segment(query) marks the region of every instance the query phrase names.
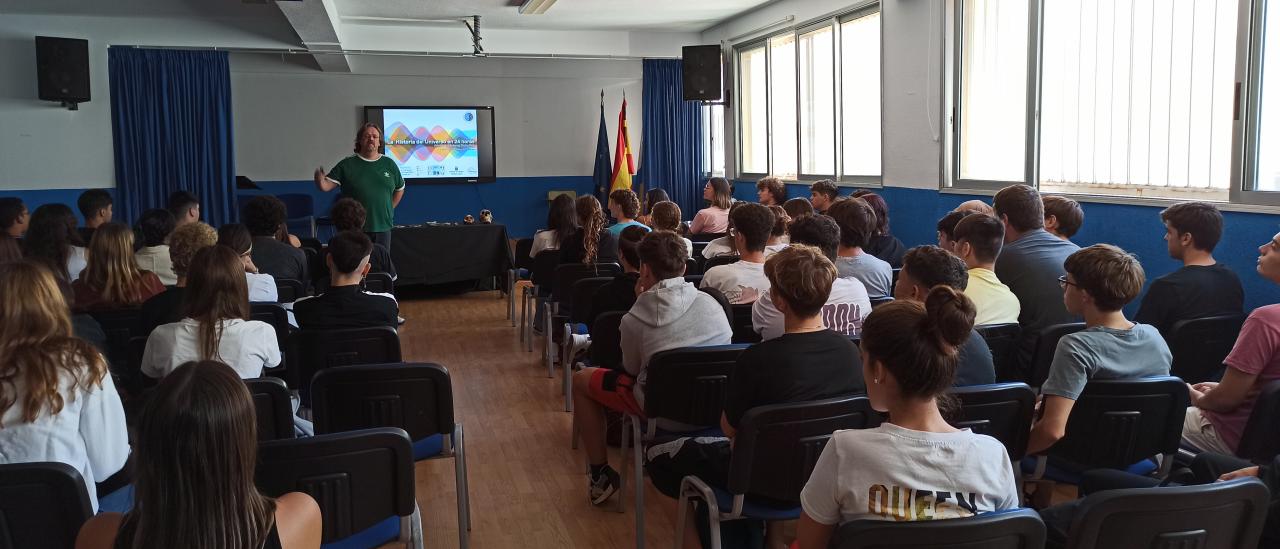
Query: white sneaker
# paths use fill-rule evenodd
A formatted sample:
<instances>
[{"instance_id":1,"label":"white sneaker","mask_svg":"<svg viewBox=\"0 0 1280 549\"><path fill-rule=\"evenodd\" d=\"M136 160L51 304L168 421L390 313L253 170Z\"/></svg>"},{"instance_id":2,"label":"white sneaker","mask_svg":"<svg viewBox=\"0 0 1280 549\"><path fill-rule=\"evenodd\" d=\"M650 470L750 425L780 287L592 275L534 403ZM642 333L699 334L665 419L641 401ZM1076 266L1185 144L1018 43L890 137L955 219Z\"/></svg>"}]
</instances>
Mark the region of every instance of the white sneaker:
<instances>
[{"instance_id":1,"label":"white sneaker","mask_svg":"<svg viewBox=\"0 0 1280 549\"><path fill-rule=\"evenodd\" d=\"M589 348L591 341L590 335L570 334L571 341L568 354L570 362L581 352Z\"/></svg>"}]
</instances>

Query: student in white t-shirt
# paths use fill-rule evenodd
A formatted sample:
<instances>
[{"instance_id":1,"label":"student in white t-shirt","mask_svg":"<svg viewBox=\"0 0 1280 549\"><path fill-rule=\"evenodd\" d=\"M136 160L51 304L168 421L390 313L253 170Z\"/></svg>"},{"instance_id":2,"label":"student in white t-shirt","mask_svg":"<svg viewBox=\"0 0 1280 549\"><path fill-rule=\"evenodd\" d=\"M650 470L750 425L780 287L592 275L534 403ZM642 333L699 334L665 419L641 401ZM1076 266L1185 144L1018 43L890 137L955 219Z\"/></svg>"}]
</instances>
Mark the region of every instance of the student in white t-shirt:
<instances>
[{"instance_id":1,"label":"student in white t-shirt","mask_svg":"<svg viewBox=\"0 0 1280 549\"><path fill-rule=\"evenodd\" d=\"M744 203L731 211L732 226L731 234L741 259L734 263L714 267L706 271L702 279L701 288L715 288L724 294L731 304L751 303L768 292L770 285L764 273L765 247L774 224L774 214L765 206L752 203Z\"/></svg>"},{"instance_id":2,"label":"student in white t-shirt","mask_svg":"<svg viewBox=\"0 0 1280 549\"><path fill-rule=\"evenodd\" d=\"M917 521L968 517L982 513L1018 507L1019 499L1012 467L1004 446L996 439L949 426L937 407L937 397L951 387L957 364L958 347L968 339L976 309L969 299L950 287L937 286L922 303L896 300L872 312L864 325L861 342L863 374L873 408L889 414L890 420L873 429L836 431L824 449L800 497L803 510L797 533L801 549L825 549L837 525L856 520Z\"/></svg>"},{"instance_id":3,"label":"student in white t-shirt","mask_svg":"<svg viewBox=\"0 0 1280 549\"><path fill-rule=\"evenodd\" d=\"M553 199L549 208L547 220L547 228L539 231L534 236L533 241L529 254L529 258L534 258L543 250L559 250L560 238L576 231L577 227L577 216L573 196L568 194L560 194Z\"/></svg>"},{"instance_id":4,"label":"student in white t-shirt","mask_svg":"<svg viewBox=\"0 0 1280 549\"><path fill-rule=\"evenodd\" d=\"M863 322L872 309L866 289L857 278L836 278L833 284L821 314L824 325L829 329L843 335L856 336L861 333ZM834 220L824 215L804 215L790 224L791 243L817 247L823 254L834 262L839 241L839 230ZM770 292L764 292L752 307L753 328L765 341L777 338L784 333L784 315L773 305Z\"/></svg>"}]
</instances>

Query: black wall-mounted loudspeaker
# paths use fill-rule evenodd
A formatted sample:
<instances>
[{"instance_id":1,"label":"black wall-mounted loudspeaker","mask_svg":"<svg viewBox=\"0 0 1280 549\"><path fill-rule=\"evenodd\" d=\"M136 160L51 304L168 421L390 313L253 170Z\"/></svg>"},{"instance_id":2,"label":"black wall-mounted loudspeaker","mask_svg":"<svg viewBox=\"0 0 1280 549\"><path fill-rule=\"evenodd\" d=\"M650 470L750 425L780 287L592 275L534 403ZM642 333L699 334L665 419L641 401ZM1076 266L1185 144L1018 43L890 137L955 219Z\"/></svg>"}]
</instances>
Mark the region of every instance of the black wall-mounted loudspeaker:
<instances>
[{"instance_id":1,"label":"black wall-mounted loudspeaker","mask_svg":"<svg viewBox=\"0 0 1280 549\"><path fill-rule=\"evenodd\" d=\"M697 46L683 46L682 52L683 100L717 101L722 98L723 81L722 76L721 47L717 45L701 45Z\"/></svg>"},{"instance_id":2,"label":"black wall-mounted loudspeaker","mask_svg":"<svg viewBox=\"0 0 1280 549\"><path fill-rule=\"evenodd\" d=\"M36 36L36 62L39 99L61 102L73 108L76 103L87 102L91 99L90 90L88 40L76 39Z\"/></svg>"}]
</instances>

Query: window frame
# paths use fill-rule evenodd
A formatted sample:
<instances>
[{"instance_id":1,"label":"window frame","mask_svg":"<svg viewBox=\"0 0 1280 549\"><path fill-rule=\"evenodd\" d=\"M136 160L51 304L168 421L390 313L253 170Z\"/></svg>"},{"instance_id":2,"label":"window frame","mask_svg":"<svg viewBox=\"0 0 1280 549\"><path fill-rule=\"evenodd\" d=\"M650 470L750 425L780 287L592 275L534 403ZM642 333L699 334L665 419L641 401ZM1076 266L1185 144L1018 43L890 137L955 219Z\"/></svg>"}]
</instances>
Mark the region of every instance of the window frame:
<instances>
[{"instance_id":1,"label":"window frame","mask_svg":"<svg viewBox=\"0 0 1280 549\"><path fill-rule=\"evenodd\" d=\"M765 139L767 144L769 139L771 122L768 79L770 62L768 41L773 35L766 35L733 47L734 90L742 90L741 60L743 53L758 48L762 49L765 63L765 83L764 87L765 95L763 99L765 106ZM740 98L745 94L737 94L739 98L734 104L735 171L735 177L745 177L756 179L765 177L772 169L772 156L770 146L765 146L765 162L766 172L762 173L754 172L749 172L744 169L744 152L743 141L744 126L742 122L744 105Z\"/></svg>"},{"instance_id":2,"label":"window frame","mask_svg":"<svg viewBox=\"0 0 1280 549\"><path fill-rule=\"evenodd\" d=\"M723 136L725 103L704 101L699 104L699 116L704 118L704 124L706 155L703 173L704 179L715 177L725 177L728 170L728 165L725 161L725 140ZM721 107L720 121L718 125L713 112L715 107ZM718 173L715 168L717 156L724 168ZM720 140L716 140L716 129L717 125L721 134Z\"/></svg>"},{"instance_id":3,"label":"window frame","mask_svg":"<svg viewBox=\"0 0 1280 549\"><path fill-rule=\"evenodd\" d=\"M835 45L836 53L835 59L836 69L836 140L837 145L836 160L836 169L837 175L833 178L838 185L845 184L851 186L880 188L883 186L885 127L884 120L884 89L883 84L884 68L883 57L884 47L883 16L881 3L877 2L870 2L843 13L835 17L836 37ZM879 84L879 98L880 122L879 126L880 138L880 175L846 175L843 149L844 111L843 94L843 23L869 16L874 14L880 14L880 55L878 60Z\"/></svg>"},{"instance_id":4,"label":"window frame","mask_svg":"<svg viewBox=\"0 0 1280 549\"><path fill-rule=\"evenodd\" d=\"M1260 130L1261 97L1263 46L1266 0L1242 0L1239 10L1240 19L1238 24L1232 150L1231 184L1229 197L1230 203L1270 206L1280 206L1280 192L1255 190L1257 179L1257 158ZM1280 9L1279 3L1273 7Z\"/></svg>"}]
</instances>

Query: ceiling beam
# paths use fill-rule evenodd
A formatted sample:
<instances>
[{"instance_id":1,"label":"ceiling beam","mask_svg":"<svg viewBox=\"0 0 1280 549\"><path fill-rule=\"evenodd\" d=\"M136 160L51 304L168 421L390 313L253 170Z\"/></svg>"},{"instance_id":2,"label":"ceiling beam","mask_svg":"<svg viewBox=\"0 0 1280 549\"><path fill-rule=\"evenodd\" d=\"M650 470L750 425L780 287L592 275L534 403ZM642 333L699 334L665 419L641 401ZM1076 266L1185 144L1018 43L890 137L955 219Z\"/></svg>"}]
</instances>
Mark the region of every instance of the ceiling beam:
<instances>
[{"instance_id":1,"label":"ceiling beam","mask_svg":"<svg viewBox=\"0 0 1280 549\"><path fill-rule=\"evenodd\" d=\"M330 52L341 52L343 48L337 33L336 18L336 10L331 0L283 1L276 1L277 7L281 10L306 49L316 53L311 56L319 68L326 72L351 72L350 64L347 56Z\"/></svg>"}]
</instances>

